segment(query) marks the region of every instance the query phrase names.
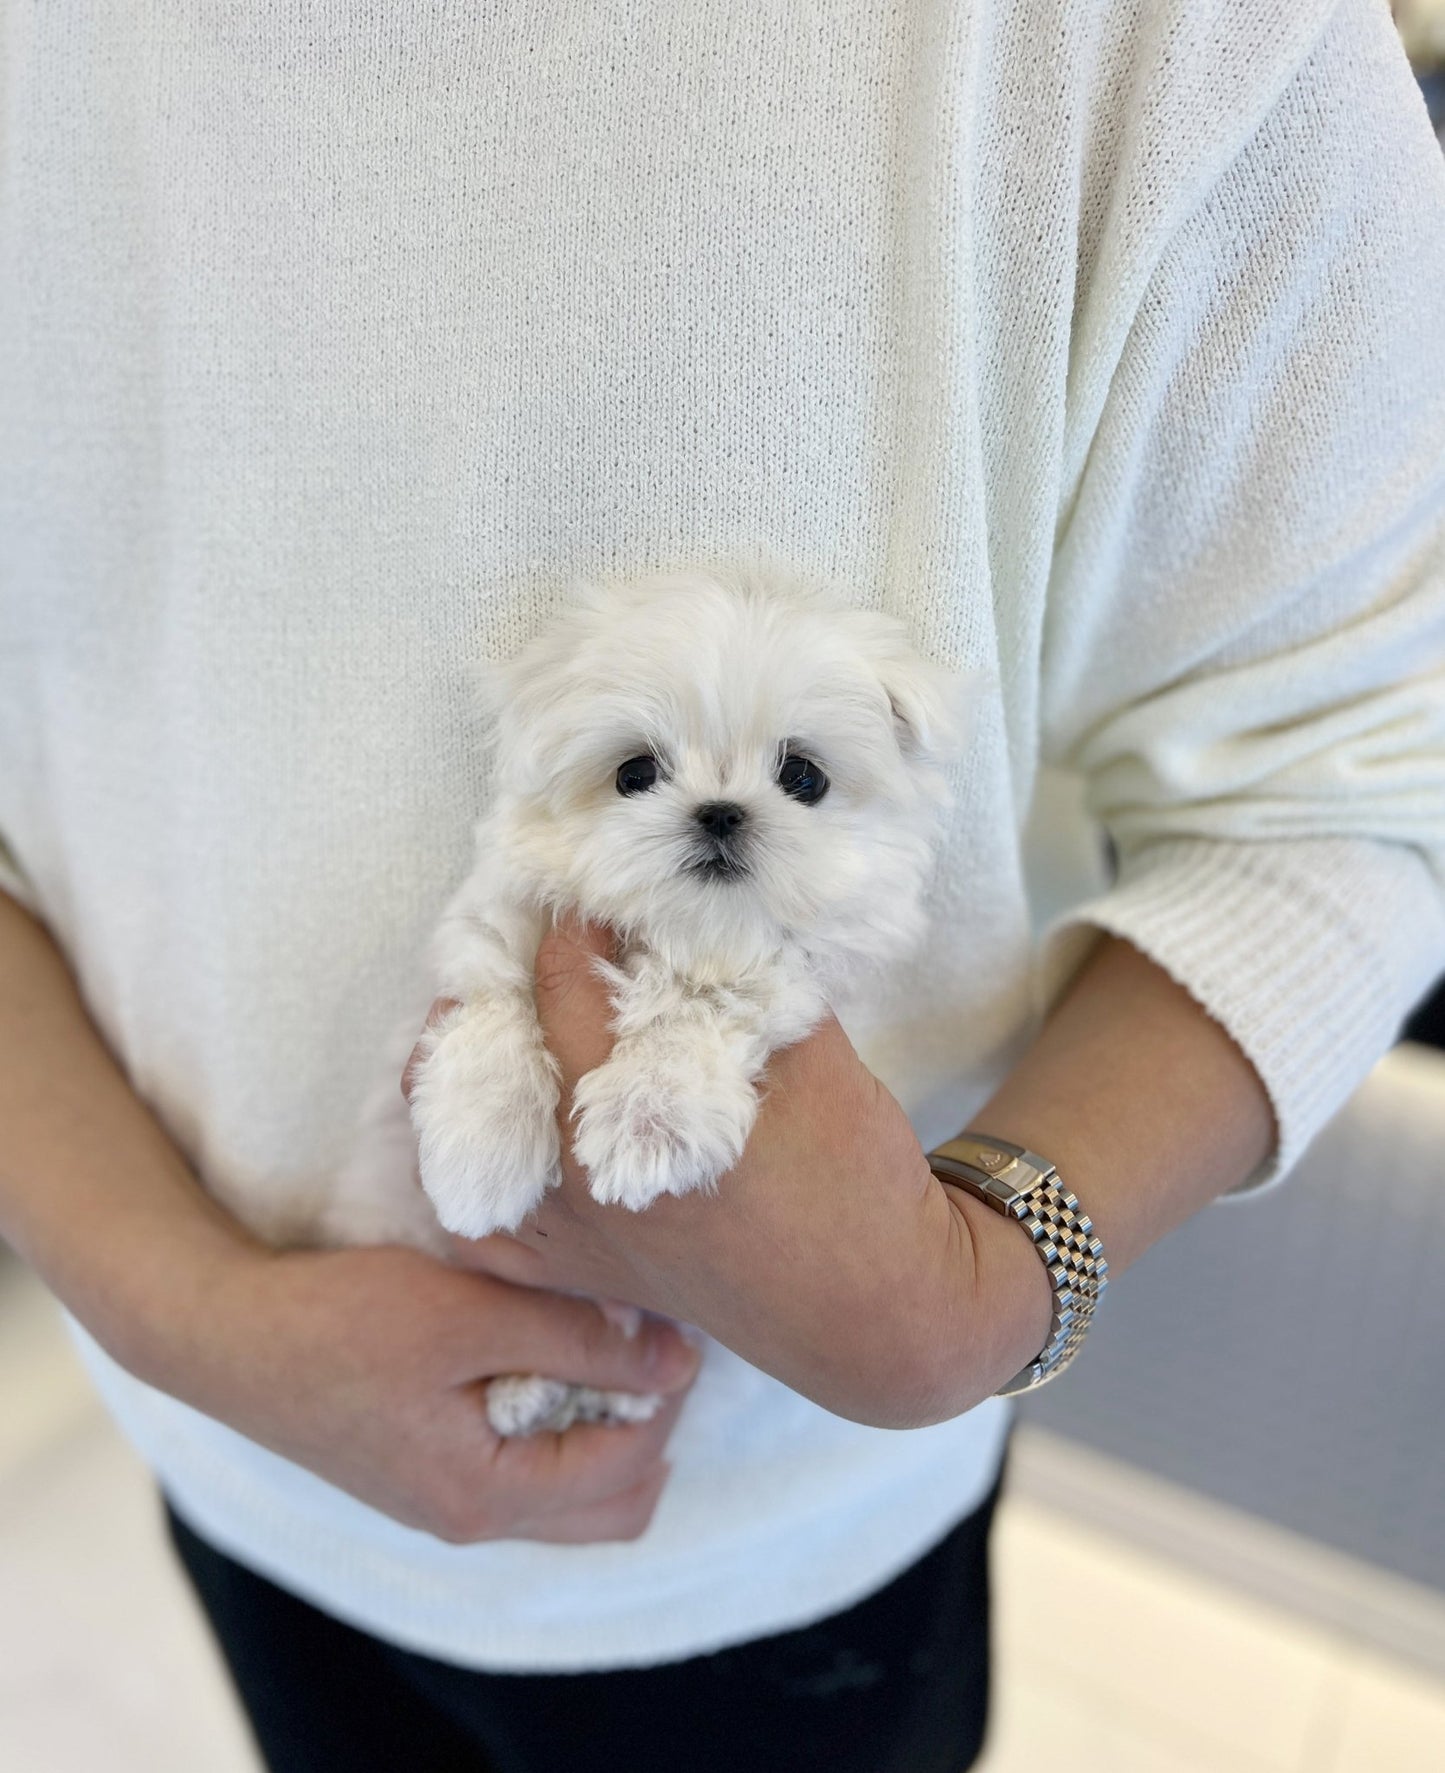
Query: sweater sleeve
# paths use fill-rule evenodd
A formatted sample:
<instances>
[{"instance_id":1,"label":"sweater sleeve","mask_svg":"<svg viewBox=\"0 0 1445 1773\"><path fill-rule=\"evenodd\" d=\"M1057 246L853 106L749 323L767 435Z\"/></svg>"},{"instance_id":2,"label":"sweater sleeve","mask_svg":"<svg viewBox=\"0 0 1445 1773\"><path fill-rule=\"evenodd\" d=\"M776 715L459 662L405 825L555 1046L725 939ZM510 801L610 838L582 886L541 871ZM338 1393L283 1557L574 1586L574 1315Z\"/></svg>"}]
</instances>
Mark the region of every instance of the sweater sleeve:
<instances>
[{"instance_id":1,"label":"sweater sleeve","mask_svg":"<svg viewBox=\"0 0 1445 1773\"><path fill-rule=\"evenodd\" d=\"M1341 0L1304 60L1200 204L1160 247L1107 376L1107 393L1061 516L1043 648L1044 759L1078 772L1119 857L1114 885L1045 930L1038 977L1042 1004L1055 999L1100 928L1126 937L1176 978L1239 1044L1268 1088L1280 1130L1276 1153L1235 1195L1277 1184L1386 1048L1445 958L1445 170L1384 6Z\"/></svg>"}]
</instances>

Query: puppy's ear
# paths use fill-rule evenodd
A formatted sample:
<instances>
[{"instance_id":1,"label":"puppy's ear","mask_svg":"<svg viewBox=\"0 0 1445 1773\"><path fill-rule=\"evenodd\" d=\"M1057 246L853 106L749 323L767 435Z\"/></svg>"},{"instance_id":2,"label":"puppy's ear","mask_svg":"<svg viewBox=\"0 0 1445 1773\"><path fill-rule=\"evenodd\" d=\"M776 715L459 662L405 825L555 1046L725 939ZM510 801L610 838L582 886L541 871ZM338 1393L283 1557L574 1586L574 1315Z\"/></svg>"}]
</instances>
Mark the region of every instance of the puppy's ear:
<instances>
[{"instance_id":1,"label":"puppy's ear","mask_svg":"<svg viewBox=\"0 0 1445 1773\"><path fill-rule=\"evenodd\" d=\"M968 729L973 686L971 675L957 674L910 653L898 653L876 660L876 670L891 707L900 749L905 757L931 764L944 764L962 752Z\"/></svg>"}]
</instances>

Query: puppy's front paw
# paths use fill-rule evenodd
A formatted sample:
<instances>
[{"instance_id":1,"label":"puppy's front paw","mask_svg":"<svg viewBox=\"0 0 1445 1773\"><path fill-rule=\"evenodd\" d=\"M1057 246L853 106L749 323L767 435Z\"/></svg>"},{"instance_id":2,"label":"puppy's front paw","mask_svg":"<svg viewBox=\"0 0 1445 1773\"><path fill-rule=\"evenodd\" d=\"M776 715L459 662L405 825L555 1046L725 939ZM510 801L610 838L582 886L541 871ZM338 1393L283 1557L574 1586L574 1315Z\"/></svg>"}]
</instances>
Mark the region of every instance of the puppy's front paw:
<instances>
[{"instance_id":1,"label":"puppy's front paw","mask_svg":"<svg viewBox=\"0 0 1445 1773\"><path fill-rule=\"evenodd\" d=\"M620 1043L607 1063L580 1079L574 1098L574 1153L588 1172L591 1195L600 1202L641 1210L663 1193L683 1194L712 1186L740 1157L758 1110L753 1086L738 1075L720 1075L715 1065L690 1065L676 1054L666 1063L654 1052L630 1052Z\"/></svg>"},{"instance_id":2,"label":"puppy's front paw","mask_svg":"<svg viewBox=\"0 0 1445 1773\"><path fill-rule=\"evenodd\" d=\"M505 998L468 1003L426 1038L410 1096L422 1183L444 1228L473 1239L518 1226L560 1177L559 1144L555 1120L558 1090L555 1066L527 1006Z\"/></svg>"}]
</instances>

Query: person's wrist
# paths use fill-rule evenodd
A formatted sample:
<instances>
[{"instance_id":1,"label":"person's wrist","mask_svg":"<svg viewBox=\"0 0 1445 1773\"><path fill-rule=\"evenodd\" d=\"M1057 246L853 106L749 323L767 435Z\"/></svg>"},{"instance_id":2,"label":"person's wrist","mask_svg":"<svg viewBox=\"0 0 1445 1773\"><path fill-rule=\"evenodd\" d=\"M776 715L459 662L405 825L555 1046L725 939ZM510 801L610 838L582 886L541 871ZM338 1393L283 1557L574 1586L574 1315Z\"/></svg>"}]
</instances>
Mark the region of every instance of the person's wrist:
<instances>
[{"instance_id":1,"label":"person's wrist","mask_svg":"<svg viewBox=\"0 0 1445 1773\"><path fill-rule=\"evenodd\" d=\"M961 1381L962 1400L953 1413L957 1414L992 1396L1040 1352L1048 1342L1053 1320L1053 1294L1049 1276L1037 1250L1021 1226L962 1189L939 1178L939 1186L972 1253L973 1337L978 1353L970 1362L956 1361L953 1371Z\"/></svg>"},{"instance_id":2,"label":"person's wrist","mask_svg":"<svg viewBox=\"0 0 1445 1773\"><path fill-rule=\"evenodd\" d=\"M115 1284L106 1289L87 1328L117 1362L142 1381L203 1409L208 1407L218 1361L237 1336L246 1334L246 1291L275 1263L278 1253L256 1239L245 1227L217 1209L182 1223L171 1223L145 1242L144 1254L118 1264Z\"/></svg>"}]
</instances>

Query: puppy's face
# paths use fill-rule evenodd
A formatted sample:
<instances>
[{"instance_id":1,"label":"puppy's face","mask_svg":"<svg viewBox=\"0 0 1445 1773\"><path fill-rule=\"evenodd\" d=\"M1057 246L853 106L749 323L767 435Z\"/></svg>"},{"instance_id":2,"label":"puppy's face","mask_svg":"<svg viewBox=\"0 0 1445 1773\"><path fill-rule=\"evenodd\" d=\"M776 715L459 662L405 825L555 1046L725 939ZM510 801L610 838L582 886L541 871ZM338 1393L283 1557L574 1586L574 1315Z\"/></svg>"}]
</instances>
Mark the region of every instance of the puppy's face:
<instances>
[{"instance_id":1,"label":"puppy's face","mask_svg":"<svg viewBox=\"0 0 1445 1773\"><path fill-rule=\"evenodd\" d=\"M513 834L550 897L660 945L742 957L790 936L818 942L856 940L859 927L889 928L918 896L942 789L941 766L954 741L952 680L912 655L900 625L875 613L836 608L807 595L701 573L594 592L550 629L503 675L497 732L498 791L510 801Z\"/></svg>"}]
</instances>

